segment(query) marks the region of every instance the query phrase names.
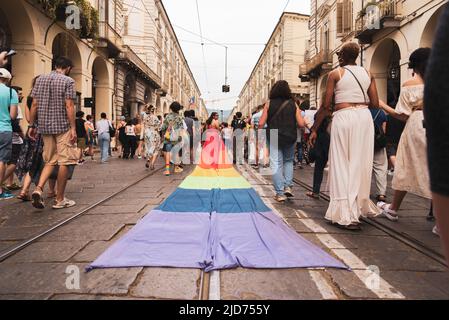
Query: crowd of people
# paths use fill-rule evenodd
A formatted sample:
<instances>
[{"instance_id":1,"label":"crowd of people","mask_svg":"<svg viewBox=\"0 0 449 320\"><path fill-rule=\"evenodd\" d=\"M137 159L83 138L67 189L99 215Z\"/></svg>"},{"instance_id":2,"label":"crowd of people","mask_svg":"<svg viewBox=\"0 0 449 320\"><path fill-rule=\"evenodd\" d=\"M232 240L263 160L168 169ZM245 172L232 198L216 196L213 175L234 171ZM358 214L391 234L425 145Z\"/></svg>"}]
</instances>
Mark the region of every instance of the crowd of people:
<instances>
[{"instance_id":1,"label":"crowd of people","mask_svg":"<svg viewBox=\"0 0 449 320\"><path fill-rule=\"evenodd\" d=\"M174 165L174 172L179 173L183 171L181 160L172 156L171 150L181 142L187 141L186 136L192 137L196 127L201 128L193 110L186 110L183 118L179 112L184 108L177 102L173 102L170 107L171 112L163 117L155 115L155 108L151 105L146 105L142 113L133 118L121 117L117 129L106 113L101 113L99 120L95 122L92 115L86 115L81 111L75 112L76 93L74 87L75 81L69 76L74 64L66 57L59 57L54 60L55 67L52 72L35 77L32 82L32 88L27 98L23 116L20 105L23 99L22 88L10 86L13 75L5 68L0 69L0 200L15 198L11 191L21 190L16 198L22 201L30 201L35 208L41 209L45 208L44 189L48 181L48 191L45 198L54 198L52 208L59 209L74 207L76 203L65 196L67 181L71 179L77 165L82 165L89 159L96 162L94 150L99 150L99 164L107 164L115 149L119 152L117 157L125 160L146 158L145 166L153 171L161 150L166 161L165 175L170 175L170 166ZM1 53L0 60L6 65L8 57ZM190 153L193 153L193 139L189 139ZM15 175L21 185L14 180ZM32 183L36 187L31 191Z\"/></svg>"},{"instance_id":2,"label":"crowd of people","mask_svg":"<svg viewBox=\"0 0 449 320\"><path fill-rule=\"evenodd\" d=\"M79 112L75 113L74 101L76 97L73 79L69 77L73 64L68 58L60 57L55 60L55 71L35 78L22 115L19 105L23 99L22 88L10 86L12 74L3 67L9 58L4 51L0 55L0 199L12 199L11 190L21 189L18 199L31 202L35 208L44 208L44 188L48 181L49 189L47 196L55 199L51 207L58 209L74 206L75 202L65 197L65 188L77 165L83 164L86 156L95 159L93 146L99 146L101 163L106 164L114 148L119 152L118 157L125 160L145 158L145 166L153 171L159 155L165 160L164 176L182 172L184 164L194 162L208 129L218 132L226 147L226 154L236 163L242 163L247 159L255 168L271 166L276 201L284 202L293 196L293 167L303 168L303 162L314 163L313 190L306 195L318 199L325 169L329 167L330 203L324 218L337 226L350 230L360 230L360 216L373 217L381 215L398 222L401 203L408 192L433 201L439 228L435 226L433 232L442 235L447 253L448 232L447 207L448 201L447 156L447 107L448 98L447 81L449 70L446 57L449 49L445 40L449 32L449 8L446 8L436 41L436 53L428 48L419 48L410 55L408 64L414 75L403 83L398 97L389 97L386 102L379 99L375 78L368 70L356 64L361 49L357 43L346 43L337 54L339 66L329 73L323 101L318 111L296 101L287 82L282 79L273 85L267 102L244 119L242 112L237 112L231 124L220 122L218 114L214 111L205 123L200 123L192 109L181 114L183 106L177 102L170 104L170 113L157 117L155 107L147 104L142 113L132 118L121 117L117 129L104 112L95 124L92 116ZM393 200L387 199L388 174L392 175ZM376 203L371 200L371 183L374 176ZM23 132L19 122L24 119L29 123L27 132ZM13 182L14 173L22 183L22 187ZM439 64L447 69L438 73ZM31 183L36 186L30 195Z\"/></svg>"}]
</instances>

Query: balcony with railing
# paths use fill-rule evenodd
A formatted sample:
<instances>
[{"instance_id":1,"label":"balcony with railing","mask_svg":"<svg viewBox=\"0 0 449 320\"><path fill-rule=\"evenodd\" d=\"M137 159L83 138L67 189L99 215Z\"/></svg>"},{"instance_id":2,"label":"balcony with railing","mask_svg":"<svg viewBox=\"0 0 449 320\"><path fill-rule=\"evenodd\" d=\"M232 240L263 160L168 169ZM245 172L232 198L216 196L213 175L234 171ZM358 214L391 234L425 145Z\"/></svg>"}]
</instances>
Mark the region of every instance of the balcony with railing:
<instances>
[{"instance_id":1,"label":"balcony with railing","mask_svg":"<svg viewBox=\"0 0 449 320\"><path fill-rule=\"evenodd\" d=\"M317 78L324 71L328 70L332 68L332 53L328 50L321 50L319 53L308 59L304 63L300 65L299 70L299 76L304 82L309 78Z\"/></svg>"},{"instance_id":2,"label":"balcony with railing","mask_svg":"<svg viewBox=\"0 0 449 320\"><path fill-rule=\"evenodd\" d=\"M119 63L125 63L130 67L144 79L151 83L154 88L158 89L163 88L160 77L154 72L150 68L129 46L123 45L121 51L116 61Z\"/></svg>"},{"instance_id":3,"label":"balcony with railing","mask_svg":"<svg viewBox=\"0 0 449 320\"><path fill-rule=\"evenodd\" d=\"M99 34L99 39L102 40L106 41L107 47L111 57L114 57L120 53L121 48L123 45L123 41L121 36L120 35L108 22L104 21L100 21L99 24L99 29L98 36Z\"/></svg>"},{"instance_id":4,"label":"balcony with railing","mask_svg":"<svg viewBox=\"0 0 449 320\"><path fill-rule=\"evenodd\" d=\"M363 44L370 44L375 34L383 30L395 28L399 28L401 21L398 11L397 1L391 0L374 2L368 4L359 14L356 20L356 33L355 37Z\"/></svg>"}]
</instances>

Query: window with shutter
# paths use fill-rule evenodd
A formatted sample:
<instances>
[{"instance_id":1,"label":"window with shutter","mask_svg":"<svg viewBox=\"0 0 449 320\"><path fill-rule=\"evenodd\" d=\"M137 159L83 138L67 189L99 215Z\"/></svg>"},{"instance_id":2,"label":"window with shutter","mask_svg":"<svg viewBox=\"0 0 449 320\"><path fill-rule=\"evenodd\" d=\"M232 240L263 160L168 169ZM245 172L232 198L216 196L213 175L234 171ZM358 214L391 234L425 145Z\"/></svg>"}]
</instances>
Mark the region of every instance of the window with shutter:
<instances>
[{"instance_id":1,"label":"window with shutter","mask_svg":"<svg viewBox=\"0 0 449 320\"><path fill-rule=\"evenodd\" d=\"M353 1L351 0L343 0L337 3L337 33L340 37L352 31L353 29Z\"/></svg>"},{"instance_id":2,"label":"window with shutter","mask_svg":"<svg viewBox=\"0 0 449 320\"><path fill-rule=\"evenodd\" d=\"M353 15L353 2L350 0L345 0L344 3L344 20L343 31L344 33L348 33L352 31Z\"/></svg>"},{"instance_id":3,"label":"window with shutter","mask_svg":"<svg viewBox=\"0 0 449 320\"><path fill-rule=\"evenodd\" d=\"M337 25L337 34L341 35L343 32L343 3L341 2L337 2L337 17L336 21Z\"/></svg>"}]
</instances>

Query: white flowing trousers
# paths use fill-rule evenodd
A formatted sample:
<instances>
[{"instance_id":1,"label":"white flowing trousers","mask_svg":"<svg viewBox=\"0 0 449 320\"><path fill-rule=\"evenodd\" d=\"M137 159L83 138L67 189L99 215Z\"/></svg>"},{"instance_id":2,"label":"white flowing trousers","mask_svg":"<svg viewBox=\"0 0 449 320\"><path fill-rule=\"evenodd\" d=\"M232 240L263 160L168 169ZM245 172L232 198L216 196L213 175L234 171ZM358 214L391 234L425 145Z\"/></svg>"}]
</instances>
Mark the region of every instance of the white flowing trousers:
<instances>
[{"instance_id":1,"label":"white flowing trousers","mask_svg":"<svg viewBox=\"0 0 449 320\"><path fill-rule=\"evenodd\" d=\"M359 223L360 216L376 216L381 212L369 198L370 194L374 149L374 129L373 120L370 112L366 106L361 106L345 108L334 113L331 128L331 138L329 159L330 167L329 171L330 203L325 218L333 223L337 223L346 226L355 223Z\"/></svg>"}]
</instances>

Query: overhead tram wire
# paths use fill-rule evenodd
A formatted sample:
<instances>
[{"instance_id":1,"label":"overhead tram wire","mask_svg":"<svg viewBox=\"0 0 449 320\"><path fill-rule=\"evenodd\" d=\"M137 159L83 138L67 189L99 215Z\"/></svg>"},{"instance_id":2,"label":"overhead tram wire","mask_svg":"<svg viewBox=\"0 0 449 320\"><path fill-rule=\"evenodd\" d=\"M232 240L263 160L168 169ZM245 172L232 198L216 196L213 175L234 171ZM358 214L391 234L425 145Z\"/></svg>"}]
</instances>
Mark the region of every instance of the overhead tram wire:
<instances>
[{"instance_id":1,"label":"overhead tram wire","mask_svg":"<svg viewBox=\"0 0 449 320\"><path fill-rule=\"evenodd\" d=\"M136 4L138 0L134 0L133 5L132 5L129 13L127 14L131 14L136 8L137 10L136 5ZM125 23L123 23L120 31L119 34L122 34L123 30L124 32Z\"/></svg>"},{"instance_id":2,"label":"overhead tram wire","mask_svg":"<svg viewBox=\"0 0 449 320\"><path fill-rule=\"evenodd\" d=\"M284 13L287 8L289 4L290 0L287 0L287 2L283 10Z\"/></svg>"},{"instance_id":3,"label":"overhead tram wire","mask_svg":"<svg viewBox=\"0 0 449 320\"><path fill-rule=\"evenodd\" d=\"M227 43L223 42L221 43L207 38L203 36L203 40L206 40L211 43L206 43L204 42L205 45L211 45L213 44L224 47L229 46L240 46L263 45L267 45L267 43L250 43L252 42L244 43L246 42L238 43ZM174 27L182 30L199 38L202 38L200 37L202 36L197 33L180 26L173 23L172 24L173 28ZM305 39L309 38L311 36L305 35L307 36L298 36L290 38L285 38L284 41L290 40ZM153 22L157 27L157 23L154 20L153 18L148 11L145 11L139 8L135 7L134 10L146 13L151 17ZM178 40L183 42L201 44L198 42L186 40ZM335 30L331 30L328 32L337 32L337 29L333 29ZM157 32L161 33L159 30ZM134 30L136 29L131 29Z\"/></svg>"},{"instance_id":4,"label":"overhead tram wire","mask_svg":"<svg viewBox=\"0 0 449 320\"><path fill-rule=\"evenodd\" d=\"M196 0L196 5L198 21L199 29L200 33L201 43L202 56L204 68L204 72L206 84L206 88L209 95L210 92L209 87L209 83L207 71L207 66L205 54L204 45L203 35L202 31L201 20L200 16L198 0Z\"/></svg>"}]
</instances>

